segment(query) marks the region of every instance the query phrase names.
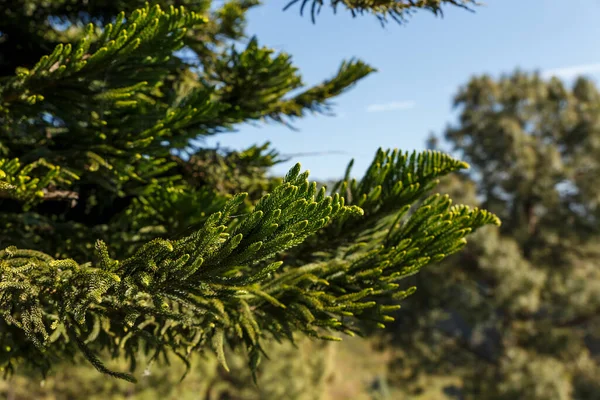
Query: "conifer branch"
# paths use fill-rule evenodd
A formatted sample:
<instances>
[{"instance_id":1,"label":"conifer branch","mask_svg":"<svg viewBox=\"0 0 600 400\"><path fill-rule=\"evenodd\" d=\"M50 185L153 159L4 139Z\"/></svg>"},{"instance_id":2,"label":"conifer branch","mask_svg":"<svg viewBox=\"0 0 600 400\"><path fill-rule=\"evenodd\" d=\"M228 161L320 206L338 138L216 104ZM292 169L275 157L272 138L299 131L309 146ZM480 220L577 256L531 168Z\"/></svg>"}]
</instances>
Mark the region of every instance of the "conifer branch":
<instances>
[{"instance_id":1,"label":"conifer branch","mask_svg":"<svg viewBox=\"0 0 600 400\"><path fill-rule=\"evenodd\" d=\"M77 199L77 193L70 191L49 191L47 187L57 185L69 186L75 180L80 179L77 175L70 171L51 164L42 158L23 167L18 159L0 159L0 198L15 198L23 202L26 208L30 207L41 201L54 198ZM44 167L49 170L44 174L37 177L33 176L38 171L34 171L40 167Z\"/></svg>"},{"instance_id":2,"label":"conifer branch","mask_svg":"<svg viewBox=\"0 0 600 400\"><path fill-rule=\"evenodd\" d=\"M414 291L401 289L398 281L416 272L427 263L439 260L461 248L467 234L483 225L498 222L496 217L484 211L452 206L446 195L429 197L404 224L392 227L386 241L372 249L299 267L284 266L282 262L269 260L304 241L325 227L366 213L359 206L345 204L345 197L336 193L326 197L324 187L319 192L315 182L310 183L298 164L285 177L281 185L259 200L252 211L239 220L229 218L243 204L245 193L235 196L218 212L211 215L201 229L179 240L155 239L145 244L132 256L122 261L112 259L105 243L99 240L96 245L97 263L80 264L70 259L57 260L41 252L10 247L0 252L1 285L0 298L4 323L25 333L21 346L28 354L16 354L5 360L5 367L12 367L15 360L34 356L51 362L52 358L78 350L100 371L126 379L131 376L107 370L94 349L104 348L121 349L129 347L123 336L145 338L150 349L186 354L208 346L213 348L224 362L222 348L225 342L231 345L239 341L253 354L261 348L261 341L268 336L292 341L294 331L325 340L336 339L326 332L360 333L352 320L369 321L381 326L394 319L389 316L398 306L382 306L382 299L402 299ZM439 174L449 160L428 153L418 156L399 158L408 172L412 168L423 168L422 176ZM406 181L394 195L405 201L413 201L415 189L410 186L420 179L407 174L388 178ZM250 366L255 369L257 356L251 356ZM397 188L379 177L377 183ZM366 210L372 212L373 206L363 201ZM371 186L368 179L362 182L363 189ZM376 160L389 153L380 151Z\"/></svg>"},{"instance_id":3,"label":"conifer branch","mask_svg":"<svg viewBox=\"0 0 600 400\"><path fill-rule=\"evenodd\" d=\"M211 77L213 81L227 84L224 89L217 91L220 101L226 104L231 104L236 112L234 115L243 113L249 115L254 119L268 118L285 124L285 117L292 119L303 116L306 112L325 113L330 110L329 99L339 95L359 81L376 70L360 60L344 61L334 76L289 98L285 97L288 93L303 86L302 79L293 65L290 56L283 52L275 55L273 50L259 46L256 38L252 38L246 48L239 53L233 46L227 56L217 62Z\"/></svg>"},{"instance_id":4,"label":"conifer branch","mask_svg":"<svg viewBox=\"0 0 600 400\"><path fill-rule=\"evenodd\" d=\"M347 90L361 79L376 71L377 70L359 60L351 60L342 63L336 75L332 78L320 84L302 92L287 100L283 100L281 103L274 106L275 110L268 115L276 121L281 121L281 114L293 118L304 116L306 110L315 113L327 113L332 109L328 99L335 97Z\"/></svg>"},{"instance_id":5,"label":"conifer branch","mask_svg":"<svg viewBox=\"0 0 600 400\"><path fill-rule=\"evenodd\" d=\"M408 17L420 9L425 9L437 15L443 15L443 6L453 6L472 11L470 7L479 5L481 4L474 0L332 0L327 1L335 14L340 6L349 11L353 17L366 14L373 14L383 24L388 23L388 16L398 23L405 23ZM284 11L297 4L300 4L300 14L303 15L305 10L310 4L310 13L313 24L325 3L323 0L292 0L284 7Z\"/></svg>"},{"instance_id":6,"label":"conifer branch","mask_svg":"<svg viewBox=\"0 0 600 400\"><path fill-rule=\"evenodd\" d=\"M361 180L350 178L353 162L349 163L344 178L333 185L331 192L336 193L344 198L345 204L359 206L364 212L364 217L358 218L339 219L325 228L293 253L293 257L304 262L309 261L306 256L321 258L331 257L346 252L352 253L359 247L371 247L394 240L391 236L402 223L407 231L406 221L418 210L427 210L418 207L425 195L435 187L442 176L467 168L468 164L436 151L427 151L421 153L379 149L374 159ZM483 212L484 223L500 224L498 219ZM479 215L479 211L473 209L474 215ZM412 225L416 223L418 219L413 219ZM420 204L422 208L427 202Z\"/></svg>"},{"instance_id":7,"label":"conifer branch","mask_svg":"<svg viewBox=\"0 0 600 400\"><path fill-rule=\"evenodd\" d=\"M0 86L0 111L7 122L6 129L15 132L7 135L2 144L10 149L18 146L26 159L36 159L42 156L53 163L60 163L79 175L84 174L96 184L122 197L134 193L122 191L126 185L130 191L147 190L148 170L157 171L170 166L162 162L169 148L184 149L192 138L232 130L235 123L268 119L289 125L287 120L302 117L306 112L327 113L331 108L330 99L342 93L375 69L356 59L344 63L333 77L290 98L290 92L303 86L302 80L289 55L261 47L254 38L244 50L231 49L219 55L205 75L189 73L186 77L189 84L163 91L164 82L171 80L174 66L184 67L171 54L183 46L185 32L207 23L206 17L180 8L163 11L160 6L147 6L126 16L121 12L114 21L103 26L87 25L83 36L75 43L59 44L50 55L42 57L32 68L18 68L16 76L8 78ZM20 125L15 122L28 116L35 119L44 116L45 126L41 129ZM42 144L33 148L19 143L22 136Z\"/></svg>"},{"instance_id":8,"label":"conifer branch","mask_svg":"<svg viewBox=\"0 0 600 400\"><path fill-rule=\"evenodd\" d=\"M99 38L95 41L96 29L93 24L88 24L85 29L85 35L75 46L59 44L50 55L44 57L31 69L21 68L17 70L17 76L9 80L2 86L1 103L5 106L17 101L31 105L44 100L44 92L48 89L59 90L74 77L91 81L100 78L106 68L115 68L126 65L134 60L139 61L138 57L148 55L150 47L154 55L139 64L155 64L168 57L172 51L183 45L181 40L187 27L205 22L205 17L187 11L182 7L178 9L172 7L168 12L162 11L158 5L151 7L147 4L145 8L138 9L126 18L123 12L118 15L115 22L106 26ZM116 103L126 101L131 97L131 91L146 86L147 82L140 82L134 87L123 87L99 95L105 100L110 100Z\"/></svg>"}]
</instances>

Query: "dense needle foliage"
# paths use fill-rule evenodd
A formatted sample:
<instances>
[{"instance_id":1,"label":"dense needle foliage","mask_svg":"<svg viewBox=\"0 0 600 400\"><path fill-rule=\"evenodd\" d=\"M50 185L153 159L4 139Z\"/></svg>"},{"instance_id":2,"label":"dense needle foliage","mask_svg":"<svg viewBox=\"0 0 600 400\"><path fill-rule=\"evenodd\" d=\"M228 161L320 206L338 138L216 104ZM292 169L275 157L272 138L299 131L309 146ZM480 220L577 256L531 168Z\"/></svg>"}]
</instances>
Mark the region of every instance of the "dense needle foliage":
<instances>
[{"instance_id":1,"label":"dense needle foliage","mask_svg":"<svg viewBox=\"0 0 600 400\"><path fill-rule=\"evenodd\" d=\"M155 358L175 354L187 363L190 355L211 348L226 369L225 347L245 350L253 373L264 356L264 340L294 341L297 334L328 340L340 340L338 333L353 335L369 324L384 327L401 300L415 291L401 280L463 248L468 234L487 224L500 224L496 216L486 211L453 204L447 195L430 194L440 177L466 168L467 164L437 151L415 153L379 149L362 180L351 179L349 166L344 178L328 190L311 181L298 164L282 179L266 178L266 169L280 159L266 144L235 153L194 147L190 140L230 130L241 122L270 120L287 124L309 112L328 112L330 100L375 70L360 60L344 61L333 77L306 89L289 55L260 46L255 37L236 47L243 38L244 14L255 1L230 1L215 9L209 1L143 3L137 2L91 2L86 6L71 2L15 1L0 13L0 73L0 245L0 367L10 373L23 362L45 371L61 360L81 354L101 372L132 381L133 375L107 368L100 354L127 357L134 372L139 353ZM444 3L464 6L467 2L443 1L363 3L333 1L353 11L400 17L422 7L437 12Z\"/></svg>"}]
</instances>

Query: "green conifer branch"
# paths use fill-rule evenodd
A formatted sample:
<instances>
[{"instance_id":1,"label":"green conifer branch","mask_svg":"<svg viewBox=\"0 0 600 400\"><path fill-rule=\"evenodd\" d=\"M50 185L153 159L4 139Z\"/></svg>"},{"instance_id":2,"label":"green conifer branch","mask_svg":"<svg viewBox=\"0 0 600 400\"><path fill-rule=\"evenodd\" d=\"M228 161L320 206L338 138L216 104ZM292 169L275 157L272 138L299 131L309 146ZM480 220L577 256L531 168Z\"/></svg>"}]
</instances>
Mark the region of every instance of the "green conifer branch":
<instances>
[{"instance_id":1,"label":"green conifer branch","mask_svg":"<svg viewBox=\"0 0 600 400\"><path fill-rule=\"evenodd\" d=\"M390 236L391 229L406 219L416 210L424 196L436 186L442 176L467 168L468 164L443 153L435 151L417 152L405 152L379 149L363 177L359 180L350 177L353 161L349 163L344 178L333 185L331 192L337 193L344 198L345 204L360 207L364 213L363 218L341 218L328 226L293 252L293 257L302 262L310 262L323 257L327 258L344 253L351 253L360 247L372 248L382 242L386 236Z\"/></svg>"},{"instance_id":2,"label":"green conifer branch","mask_svg":"<svg viewBox=\"0 0 600 400\"><path fill-rule=\"evenodd\" d=\"M328 100L339 95L351 87L361 79L377 70L359 60L344 61L334 77L304 91L294 96L290 99L284 100L272 107L276 109L268 115L276 121L282 121L280 115L284 115L292 118L304 116L306 111L310 111L314 113L325 113L330 112L331 106Z\"/></svg>"},{"instance_id":3,"label":"green conifer branch","mask_svg":"<svg viewBox=\"0 0 600 400\"><path fill-rule=\"evenodd\" d=\"M233 49L218 56L212 68L199 75L191 74L191 87L167 88L173 69L186 66L172 57L172 53L183 45L183 35L187 30L207 23L205 16L173 7L165 11L158 6L147 6L126 16L122 13L102 28L90 24L85 29L85 34L76 43L60 44L31 68L18 68L16 76L6 79L0 86L0 111L5 121L2 145L7 151L15 150L29 161L43 157L53 163L60 164L85 178L82 183L91 182L120 197L149 189L148 171L163 171L169 148L186 148L191 138L232 129L235 123L266 118L285 123L285 119L303 116L307 112L326 112L330 110L329 99L338 95L374 70L360 61L344 62L335 76L290 98L287 94L303 85L301 79L287 54L273 54L272 50L260 47L253 39L241 53ZM27 124L17 123L30 117L39 119L40 114L46 118L43 129L27 129Z\"/></svg>"},{"instance_id":4,"label":"green conifer branch","mask_svg":"<svg viewBox=\"0 0 600 400\"><path fill-rule=\"evenodd\" d=\"M398 23L405 23L408 17L420 9L425 9L437 15L443 15L443 6L453 6L469 10L471 6L476 6L481 4L474 0L332 0L328 1L318 0L293 0L288 2L286 9L297 4L300 6L300 14L302 15L309 5L311 18L314 23L323 6L326 2L333 10L335 14L340 6L350 12L353 17L366 14L373 14L383 24L388 23L388 16Z\"/></svg>"},{"instance_id":5,"label":"green conifer branch","mask_svg":"<svg viewBox=\"0 0 600 400\"><path fill-rule=\"evenodd\" d=\"M23 202L25 208L27 209L46 198L54 198L64 196L64 198L75 199L76 193L65 191L49 191L47 187L61 185L64 187L71 185L73 181L79 179L77 175L70 171L51 164L42 158L36 161L23 166L18 159L4 159L0 158L0 198L4 197L15 198ZM43 174L39 174L39 167L44 167L48 170Z\"/></svg>"},{"instance_id":6,"label":"green conifer branch","mask_svg":"<svg viewBox=\"0 0 600 400\"><path fill-rule=\"evenodd\" d=\"M177 240L155 239L140 247L134 255L120 262L110 257L106 244L99 240L96 245L97 263L80 264L70 259L57 260L41 252L10 247L0 252L0 266L3 278L0 288L0 298L6 330L0 340L17 342L16 350L3 358L3 367L11 369L16 362L35 356L50 366L54 359L78 350L100 371L129 380L131 376L107 370L96 354L99 349L126 350L135 343L126 338L140 337L148 341L148 351L172 351L183 355L210 346L220 355L224 344L245 346L253 355L249 364L256 368L261 341L268 336L292 340L294 331L322 339L335 339L326 332L360 333L355 320L371 321L383 327L394 308L379 305L383 299L404 298L409 292L400 289L397 281L416 272L427 263L439 260L461 248L467 234L483 225L498 222L496 217L484 211L451 206L447 196L429 197L405 223L393 227L386 241L374 249L299 267L284 267L281 261L267 261L304 241L326 226L365 212L356 205L345 205L345 198L337 193L327 197L296 165L285 177L281 185L258 201L253 210L239 222L228 218L243 205L245 194L235 196L207 219L203 227L189 236ZM433 155L425 153L437 167L427 168L425 161L420 167L434 175L442 172L445 164ZM401 158L407 171L421 157ZM419 179L408 174L401 178L409 183Z\"/></svg>"},{"instance_id":7,"label":"green conifer branch","mask_svg":"<svg viewBox=\"0 0 600 400\"><path fill-rule=\"evenodd\" d=\"M50 90L57 91L74 77L91 81L100 79L107 68L119 68L120 73L129 73L121 79L126 81L141 73L133 68L140 65L156 67L156 63L164 63L171 53L183 45L182 38L187 28L205 22L205 17L187 11L182 7L178 9L171 7L168 12L163 11L158 5L151 7L147 4L145 8L138 9L126 18L124 12L118 15L115 22L106 26L99 38L96 38L96 27L90 23L85 29L86 35L74 45L69 44L65 45L59 44L50 55L44 57L31 69L21 68L17 70L17 75L2 85L2 103L5 107L14 102L22 102L31 105L44 100L44 94ZM147 83L139 81L139 76L133 86L116 88L102 93L102 98L116 103L132 96L137 90L141 90ZM83 101L88 93L81 93Z\"/></svg>"},{"instance_id":8,"label":"green conifer branch","mask_svg":"<svg viewBox=\"0 0 600 400\"><path fill-rule=\"evenodd\" d=\"M352 60L343 62L336 74L322 83L304 90L290 98L285 97L288 93L303 86L302 79L288 54L282 52L276 55L272 49L260 47L254 37L241 53L232 47L226 55L215 63L214 70L210 78L214 81L226 84L222 90L217 91L220 101L233 106L234 114L247 115L252 119L268 118L280 122L284 122L284 117L293 118L303 116L306 111L322 113L329 111L328 100L338 95L375 70L360 60ZM236 118L231 122L239 122Z\"/></svg>"}]
</instances>

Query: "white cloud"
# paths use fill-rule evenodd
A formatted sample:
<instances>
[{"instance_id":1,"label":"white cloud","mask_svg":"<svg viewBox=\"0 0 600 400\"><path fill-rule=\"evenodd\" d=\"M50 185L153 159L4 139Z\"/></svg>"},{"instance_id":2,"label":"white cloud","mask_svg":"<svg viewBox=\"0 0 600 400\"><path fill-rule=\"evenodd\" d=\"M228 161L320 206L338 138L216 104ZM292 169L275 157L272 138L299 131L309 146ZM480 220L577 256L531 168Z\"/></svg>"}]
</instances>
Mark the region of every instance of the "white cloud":
<instances>
[{"instance_id":1,"label":"white cloud","mask_svg":"<svg viewBox=\"0 0 600 400\"><path fill-rule=\"evenodd\" d=\"M570 66L566 67L543 70L541 75L545 78L549 78L555 76L564 79L571 79L581 75L590 74L596 74L600 73L600 63L593 64L586 64Z\"/></svg>"},{"instance_id":2,"label":"white cloud","mask_svg":"<svg viewBox=\"0 0 600 400\"><path fill-rule=\"evenodd\" d=\"M379 104L373 104L369 105L366 109L367 112L380 112L400 110L405 110L414 108L416 104L414 101L401 101L399 102L394 102Z\"/></svg>"}]
</instances>

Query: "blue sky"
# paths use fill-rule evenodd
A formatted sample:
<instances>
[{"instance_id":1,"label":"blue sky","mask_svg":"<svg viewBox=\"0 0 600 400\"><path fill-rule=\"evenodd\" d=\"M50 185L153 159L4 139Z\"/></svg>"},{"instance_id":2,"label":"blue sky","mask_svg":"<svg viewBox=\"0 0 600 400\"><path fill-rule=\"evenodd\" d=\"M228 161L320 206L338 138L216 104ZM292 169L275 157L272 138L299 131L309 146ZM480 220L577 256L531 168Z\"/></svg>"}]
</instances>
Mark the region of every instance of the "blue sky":
<instances>
[{"instance_id":1,"label":"blue sky","mask_svg":"<svg viewBox=\"0 0 600 400\"><path fill-rule=\"evenodd\" d=\"M528 70L539 70L546 75L557 75L570 82L577 74L585 74L596 79L600 77L600 0L569 0L568 4L563 0L489 0L474 13L446 7L444 19L427 12L416 13L403 27L391 22L384 29L373 16L365 16L353 19L346 12L335 15L324 7L314 26L308 16L300 17L297 5L283 13L282 8L288 1L266 0L267 4L250 11L248 33L257 35L260 43L290 54L307 84L314 84L331 76L344 58L359 57L379 70L335 100L335 117L315 115L296 122L297 132L280 125L241 126L237 133L223 134L209 139L207 144L239 149L268 141L283 154L335 151L339 153L316 156L296 156L289 162L276 166L272 172L279 175L285 173L297 161L310 170L312 179L340 178L350 158L355 158L354 176L362 176L378 147L423 150L429 132L440 133L455 117L451 107L451 97L472 75L486 73L496 76L513 70L517 67Z\"/></svg>"}]
</instances>

